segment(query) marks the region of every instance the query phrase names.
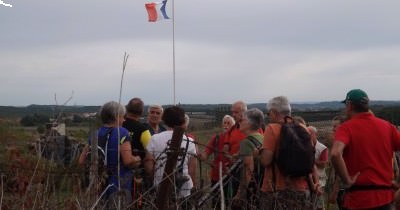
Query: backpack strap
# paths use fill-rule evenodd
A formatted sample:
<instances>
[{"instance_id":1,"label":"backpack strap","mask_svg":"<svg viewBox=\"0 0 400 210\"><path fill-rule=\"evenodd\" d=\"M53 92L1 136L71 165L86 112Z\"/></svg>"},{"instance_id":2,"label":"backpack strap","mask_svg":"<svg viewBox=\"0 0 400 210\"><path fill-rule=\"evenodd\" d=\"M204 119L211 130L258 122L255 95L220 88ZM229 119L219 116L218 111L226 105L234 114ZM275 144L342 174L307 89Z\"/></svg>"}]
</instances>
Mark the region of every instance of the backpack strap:
<instances>
[{"instance_id":1,"label":"backpack strap","mask_svg":"<svg viewBox=\"0 0 400 210\"><path fill-rule=\"evenodd\" d=\"M290 116L285 116L284 119L284 123L281 124L291 123L294 123L294 121L292 117Z\"/></svg>"},{"instance_id":2,"label":"backpack strap","mask_svg":"<svg viewBox=\"0 0 400 210\"><path fill-rule=\"evenodd\" d=\"M276 192L276 181L277 183L276 176L276 172L275 167L277 167L276 160L279 150L280 144L280 140L276 143L276 146L275 150L271 164L272 170L272 184L271 182L273 192ZM276 124L280 125L279 132L279 137L281 134L282 125L285 123L278 123ZM287 121L287 117L291 118L288 116L286 117L285 118L285 122ZM280 136L279 138L280 139Z\"/></svg>"},{"instance_id":3,"label":"backpack strap","mask_svg":"<svg viewBox=\"0 0 400 210\"><path fill-rule=\"evenodd\" d=\"M216 157L220 151L218 149L215 149L216 148L218 148L219 143L220 139L220 135L219 133L217 134L216 135L214 139L214 153L214 157Z\"/></svg>"},{"instance_id":4,"label":"backpack strap","mask_svg":"<svg viewBox=\"0 0 400 210\"><path fill-rule=\"evenodd\" d=\"M257 185L258 190L262 185L264 176L264 171L261 170L266 169L261 166L261 165L260 161L257 161L257 172L256 172L258 180L255 180ZM262 145L255 137L250 135L251 136L248 136L249 141L255 146L257 150L260 150L262 146ZM255 176L254 178L256 178Z\"/></svg>"},{"instance_id":5,"label":"backpack strap","mask_svg":"<svg viewBox=\"0 0 400 210\"><path fill-rule=\"evenodd\" d=\"M185 150L182 157L180 164L178 167L179 174L180 173L184 172L183 171L183 167L186 156L188 150L189 144L190 141L188 136L185 133L184 135L186 138L186 145Z\"/></svg>"},{"instance_id":6,"label":"backpack strap","mask_svg":"<svg viewBox=\"0 0 400 210\"><path fill-rule=\"evenodd\" d=\"M262 145L254 136L249 135L248 138L253 145L258 149L260 149Z\"/></svg>"},{"instance_id":7,"label":"backpack strap","mask_svg":"<svg viewBox=\"0 0 400 210\"><path fill-rule=\"evenodd\" d=\"M105 138L101 138L102 142L98 141L98 147L97 145L98 149L100 149L104 154L104 158L105 156L104 163L102 164L106 165L107 163L107 156L108 144L110 137L111 139L111 133L112 135L113 128L108 128L107 132L106 133ZM99 140L101 139L99 138L98 138Z\"/></svg>"}]
</instances>

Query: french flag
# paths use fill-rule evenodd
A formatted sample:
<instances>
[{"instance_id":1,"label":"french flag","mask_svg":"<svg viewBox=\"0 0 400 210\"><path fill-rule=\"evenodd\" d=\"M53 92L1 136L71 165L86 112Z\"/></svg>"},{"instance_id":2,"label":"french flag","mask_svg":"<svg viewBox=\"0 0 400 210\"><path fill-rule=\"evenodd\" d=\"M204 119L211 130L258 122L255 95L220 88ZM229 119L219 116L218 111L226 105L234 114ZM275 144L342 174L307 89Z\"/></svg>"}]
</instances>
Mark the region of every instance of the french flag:
<instances>
[{"instance_id":1,"label":"french flag","mask_svg":"<svg viewBox=\"0 0 400 210\"><path fill-rule=\"evenodd\" d=\"M166 11L166 6L167 0L163 0L162 2L147 3L146 2L145 7L148 13L149 22L155 22L164 19L171 19L167 16Z\"/></svg>"}]
</instances>

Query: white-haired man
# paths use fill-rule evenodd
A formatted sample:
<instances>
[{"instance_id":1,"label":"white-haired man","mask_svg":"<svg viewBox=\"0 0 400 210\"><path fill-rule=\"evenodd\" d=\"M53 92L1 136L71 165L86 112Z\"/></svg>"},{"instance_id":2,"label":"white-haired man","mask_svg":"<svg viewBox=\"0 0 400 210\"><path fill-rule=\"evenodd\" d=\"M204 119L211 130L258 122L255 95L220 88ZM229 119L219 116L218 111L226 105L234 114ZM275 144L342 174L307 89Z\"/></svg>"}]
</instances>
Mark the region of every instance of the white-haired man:
<instances>
[{"instance_id":1,"label":"white-haired man","mask_svg":"<svg viewBox=\"0 0 400 210\"><path fill-rule=\"evenodd\" d=\"M264 134L263 147L261 154L261 162L266 168L261 189L261 204L260 208L264 210L281 210L290 209L307 210L312 209L311 203L309 199L308 177L289 177L284 175L280 170L274 158L278 150L278 145L280 145L280 137L282 125L285 121L285 118L291 116L291 107L288 100L285 96L279 96L271 99L267 105L267 114L270 119L270 123L266 126ZM306 127L303 128L307 131ZM310 141L310 147L311 145L311 139Z\"/></svg>"},{"instance_id":2,"label":"white-haired man","mask_svg":"<svg viewBox=\"0 0 400 210\"><path fill-rule=\"evenodd\" d=\"M160 124L162 120L161 120L163 113L163 107L160 105L150 105L148 108L147 119L147 123L145 123L148 127L151 134L152 135L165 131L167 129L162 125Z\"/></svg>"},{"instance_id":3,"label":"white-haired man","mask_svg":"<svg viewBox=\"0 0 400 210\"><path fill-rule=\"evenodd\" d=\"M247 106L245 102L241 101L235 101L237 102L233 103L231 108L232 116L236 122L234 126L228 131L228 135L226 140L225 143L230 145L229 146L229 151L231 155L236 155L239 151L240 143L246 136L245 134L240 131L240 123L242 119L244 112L247 111Z\"/></svg>"}]
</instances>

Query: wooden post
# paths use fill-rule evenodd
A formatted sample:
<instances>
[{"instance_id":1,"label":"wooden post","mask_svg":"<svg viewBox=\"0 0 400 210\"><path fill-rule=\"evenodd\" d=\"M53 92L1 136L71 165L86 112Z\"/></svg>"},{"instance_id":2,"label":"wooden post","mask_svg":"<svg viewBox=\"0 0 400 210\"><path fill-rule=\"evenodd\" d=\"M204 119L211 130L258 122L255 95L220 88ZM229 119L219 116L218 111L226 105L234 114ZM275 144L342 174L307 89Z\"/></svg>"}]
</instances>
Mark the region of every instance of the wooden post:
<instances>
[{"instance_id":1,"label":"wooden post","mask_svg":"<svg viewBox=\"0 0 400 210\"><path fill-rule=\"evenodd\" d=\"M158 209L167 209L166 206L168 205L168 201L172 192L171 188L173 184L174 186L173 174L176 167L182 140L184 129L178 126L174 128L171 141L169 147L170 147L169 151L170 151L167 155L167 159L164 170L163 177L162 181L158 187L159 191L158 192L156 205Z\"/></svg>"}]
</instances>

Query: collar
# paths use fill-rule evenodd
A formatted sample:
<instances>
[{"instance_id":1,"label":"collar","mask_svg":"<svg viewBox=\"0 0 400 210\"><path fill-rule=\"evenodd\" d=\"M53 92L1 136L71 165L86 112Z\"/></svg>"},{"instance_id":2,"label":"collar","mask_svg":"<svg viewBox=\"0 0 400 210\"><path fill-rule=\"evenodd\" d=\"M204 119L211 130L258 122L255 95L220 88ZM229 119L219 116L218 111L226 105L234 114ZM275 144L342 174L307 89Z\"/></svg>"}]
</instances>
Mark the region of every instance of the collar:
<instances>
[{"instance_id":1,"label":"collar","mask_svg":"<svg viewBox=\"0 0 400 210\"><path fill-rule=\"evenodd\" d=\"M356 113L351 116L351 119L355 119L366 118L373 117L374 115L373 113L369 112L364 112L360 113Z\"/></svg>"},{"instance_id":2,"label":"collar","mask_svg":"<svg viewBox=\"0 0 400 210\"><path fill-rule=\"evenodd\" d=\"M126 114L125 119L127 119L135 121L139 121L139 119L140 117L133 116L129 115L127 115Z\"/></svg>"}]
</instances>

